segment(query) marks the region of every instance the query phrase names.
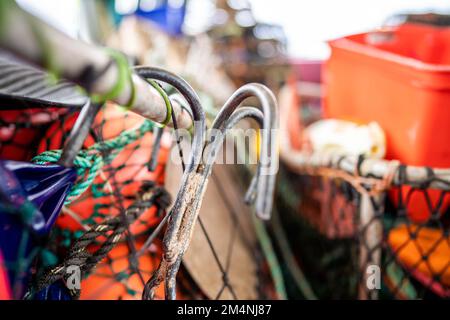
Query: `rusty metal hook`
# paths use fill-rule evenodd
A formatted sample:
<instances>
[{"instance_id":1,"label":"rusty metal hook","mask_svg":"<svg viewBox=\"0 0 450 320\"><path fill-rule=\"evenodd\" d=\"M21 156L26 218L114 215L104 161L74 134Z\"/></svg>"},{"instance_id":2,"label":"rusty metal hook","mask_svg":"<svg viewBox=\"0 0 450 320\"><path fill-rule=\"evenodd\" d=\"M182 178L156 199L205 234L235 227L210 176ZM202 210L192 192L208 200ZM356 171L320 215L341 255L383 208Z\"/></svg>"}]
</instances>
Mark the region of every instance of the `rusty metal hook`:
<instances>
[{"instance_id":1,"label":"rusty metal hook","mask_svg":"<svg viewBox=\"0 0 450 320\"><path fill-rule=\"evenodd\" d=\"M193 230L212 168L218 149L222 144L225 131L229 129L242 119L249 117L256 119L263 130L261 152L256 175L250 185L248 195L256 193L255 205L258 216L265 219L270 217L275 179L275 173L273 169L277 164L276 149L276 139L272 131L278 129L278 117L275 98L267 87L257 84L250 84L239 88L225 104L214 121L213 128L218 130L222 133L219 138L208 142L212 145L207 154L200 154L199 163L192 162L193 158L197 159L198 154L191 154L191 160L183 175L182 184L175 203L170 213L171 220L165 234L163 243L164 255L160 265L146 285L143 295L144 299L153 298L155 288L164 281L166 299L176 299L176 276L183 256L189 245ZM185 91L179 90L191 106L194 119L198 118L197 112L202 113L192 105L191 101L197 102L195 92L189 87L184 87ZM198 139L193 141L193 150L199 151L199 146L204 153L206 144L204 131L199 132L197 125L194 132L194 138L201 136L203 140ZM252 96L258 98L261 103L263 112L253 107L244 107L237 109L244 100ZM176 75L169 74L169 80L164 70L158 70L158 80L164 81L172 85L177 89L178 82L171 78ZM147 73L141 76L155 78L155 74ZM264 175L263 169L269 169L269 174ZM200 162L205 156L208 161ZM197 145L200 140L202 145ZM203 124L200 128L204 130Z\"/></svg>"}]
</instances>

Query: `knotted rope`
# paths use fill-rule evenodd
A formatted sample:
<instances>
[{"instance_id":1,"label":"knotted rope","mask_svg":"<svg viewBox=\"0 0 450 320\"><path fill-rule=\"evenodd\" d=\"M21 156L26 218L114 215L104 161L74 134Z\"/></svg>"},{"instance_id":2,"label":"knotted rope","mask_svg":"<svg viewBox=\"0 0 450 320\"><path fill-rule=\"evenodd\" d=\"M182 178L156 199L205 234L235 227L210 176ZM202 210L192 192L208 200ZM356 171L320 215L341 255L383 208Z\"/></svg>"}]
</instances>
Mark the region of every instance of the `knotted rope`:
<instances>
[{"instance_id":1,"label":"knotted rope","mask_svg":"<svg viewBox=\"0 0 450 320\"><path fill-rule=\"evenodd\" d=\"M78 178L75 184L70 189L65 201L65 205L69 204L87 190L92 184L104 165L111 163L118 154L129 144L141 138L147 133L153 130L155 124L147 119L138 128L125 131L116 137L109 140L98 142L85 150L81 150L75 158L73 165L76 169ZM62 153L62 149L46 151L36 156L32 160L34 163L43 165L50 163L58 163Z\"/></svg>"},{"instance_id":2,"label":"knotted rope","mask_svg":"<svg viewBox=\"0 0 450 320\"><path fill-rule=\"evenodd\" d=\"M85 277L100 261L104 259L107 255L121 239L129 224L134 222L148 209L154 205L160 213L168 207L171 201L169 193L162 187L157 187L152 181L148 181L143 184L138 193L136 201L125 210L125 214L126 224L122 216L116 216L108 218L99 224L84 232L78 240L71 247L68 254L62 263L48 272L40 278L35 288L26 296L30 296L57 281L63 279L65 281L70 274L67 271L69 267L78 266L81 272L81 278ZM103 237L107 238L100 245L98 249L93 252L87 249L92 245L97 243L97 239ZM79 288L71 290L71 294L75 298L79 297L80 292Z\"/></svg>"}]
</instances>

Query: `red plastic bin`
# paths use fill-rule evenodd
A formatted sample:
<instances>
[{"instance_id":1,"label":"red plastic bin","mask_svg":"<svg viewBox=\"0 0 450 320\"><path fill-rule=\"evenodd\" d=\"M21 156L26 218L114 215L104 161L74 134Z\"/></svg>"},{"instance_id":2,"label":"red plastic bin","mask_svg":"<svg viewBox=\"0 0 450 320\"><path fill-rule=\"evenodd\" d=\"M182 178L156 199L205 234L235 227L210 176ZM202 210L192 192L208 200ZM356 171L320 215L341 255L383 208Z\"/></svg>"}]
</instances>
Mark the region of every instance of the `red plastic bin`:
<instances>
[{"instance_id":1,"label":"red plastic bin","mask_svg":"<svg viewBox=\"0 0 450 320\"><path fill-rule=\"evenodd\" d=\"M385 131L387 140L387 159L397 159L406 164L411 165L438 167L450 167L450 145L448 141L450 137L450 28L443 28L414 24L405 24L396 28L353 35L328 42L331 48L331 58L325 63L323 74L325 85L324 112L326 117L336 118L362 122L377 121Z\"/></svg>"},{"instance_id":2,"label":"red plastic bin","mask_svg":"<svg viewBox=\"0 0 450 320\"><path fill-rule=\"evenodd\" d=\"M329 42L331 49L331 58L324 64L323 75L325 85L324 112L326 117L350 120L365 123L376 120L385 131L387 142L386 159L399 159L403 164L436 167L450 167L450 145L448 141L450 137L450 28L443 28L414 24L405 24L396 28L353 35ZM408 204L408 214L414 222L426 222L431 215L426 200L421 193L415 193ZM438 202L440 192L436 190L429 190L430 199L434 205ZM444 198L443 209L448 208L450 201L450 197L448 193ZM392 200L397 203L396 189L389 192ZM405 196L410 188L402 187Z\"/></svg>"}]
</instances>

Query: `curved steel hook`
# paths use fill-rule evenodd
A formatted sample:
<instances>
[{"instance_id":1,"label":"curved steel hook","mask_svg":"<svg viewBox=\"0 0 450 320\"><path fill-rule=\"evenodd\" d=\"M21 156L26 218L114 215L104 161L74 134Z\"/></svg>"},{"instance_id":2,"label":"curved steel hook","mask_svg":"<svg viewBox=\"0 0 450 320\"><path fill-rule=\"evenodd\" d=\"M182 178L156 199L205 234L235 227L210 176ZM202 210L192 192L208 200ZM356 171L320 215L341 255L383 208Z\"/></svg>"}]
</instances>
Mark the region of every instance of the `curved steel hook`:
<instances>
[{"instance_id":1,"label":"curved steel hook","mask_svg":"<svg viewBox=\"0 0 450 320\"><path fill-rule=\"evenodd\" d=\"M217 128L223 134L217 135L218 138L211 142L211 148L209 149L208 160L197 175L198 180L191 180L190 190L195 190L200 196L189 198L189 206L184 213L183 227L176 233L166 233L164 242L167 252L155 273L146 285L143 296L145 298L152 298L154 294L154 290L164 279L165 285L165 293L167 299L176 299L176 275L180 266L183 256L189 245L190 241L201 203L203 193L206 189L211 172L218 149L222 146L225 135L223 133L234 126L241 120L245 118L254 118L261 126L264 121L264 116L262 112L256 108L252 107L242 107L234 112L227 120L222 122Z\"/></svg>"},{"instance_id":2,"label":"curved steel hook","mask_svg":"<svg viewBox=\"0 0 450 320\"><path fill-rule=\"evenodd\" d=\"M211 174L215 159L220 148L221 148L226 135L226 131L234 127L237 123L245 118L252 118L257 121L261 127L264 122L264 115L260 110L254 107L242 107L232 113L230 117L225 121L219 124L216 129L220 130L221 134L215 137L219 138L211 142L211 147L207 156L207 162L203 164L201 175L202 179L198 184L199 185L198 194L203 195L206 189L209 177ZM190 232L185 234L186 238L180 238L184 243L181 251L183 254L188 247L193 229L193 225L195 222L197 215L195 215L193 219L188 219L184 228ZM193 207L196 208L196 214L198 214L202 199L198 197L193 203ZM273 195L265 195L271 197Z\"/></svg>"},{"instance_id":3,"label":"curved steel hook","mask_svg":"<svg viewBox=\"0 0 450 320\"><path fill-rule=\"evenodd\" d=\"M139 67L135 69L140 77L153 79L165 82L173 86L186 100L191 108L194 125L191 156L182 177L181 185L174 204L170 213L171 219L164 236L163 247L164 256L160 265L146 285L143 297L148 298L153 296L154 289L164 280L165 286L166 299L176 299L176 276L183 256L189 245L196 219L198 215L202 200L218 149L223 144L224 132L232 127L243 118L251 117L257 120L263 130L261 150L257 173L250 186L248 194L256 193L256 211L258 216L265 219L269 218L272 204L272 195L275 178L273 168L277 164L276 145L272 135L272 129L278 129L278 117L275 98L269 89L263 85L255 84L246 85L237 90L220 111L213 124L213 128L222 132L219 139L213 140L210 152L206 155L207 163L202 162L206 145L206 131L205 116L198 96L186 81L176 75L161 69L145 67ZM261 104L263 112L255 108L243 107L237 110L238 106L246 99L252 96L258 98ZM264 175L264 170L271 174Z\"/></svg>"},{"instance_id":4,"label":"curved steel hook","mask_svg":"<svg viewBox=\"0 0 450 320\"><path fill-rule=\"evenodd\" d=\"M274 155L276 151L272 129L278 129L278 116L276 108L276 100L269 88L259 84L249 84L238 89L222 108L213 123L213 128L221 132L219 138L212 142L212 147L207 157L207 162L200 165L197 173L191 176L188 187L189 194L184 205L181 209L185 211L183 229L188 231L183 234L176 233L171 227L164 240L166 256L169 262L174 262L179 253L183 254L187 248L200 207L201 203L218 149L222 145L225 131L229 129L242 119L249 117L256 119L263 130L261 151L257 172L251 183L246 196L247 201L256 190L256 214L261 218L266 219L270 218L273 199L273 193L276 177L273 168L277 163L278 158ZM252 96L257 97L260 101L263 109L263 113L255 107L245 107L237 108L244 100ZM263 169L271 170L265 175Z\"/></svg>"},{"instance_id":5,"label":"curved steel hook","mask_svg":"<svg viewBox=\"0 0 450 320\"><path fill-rule=\"evenodd\" d=\"M247 201L251 201L256 190L255 206L257 215L262 219L270 219L273 200L272 196L266 196L273 194L278 166L277 144L278 142L276 137L279 124L276 99L270 89L263 85L254 83L241 86L228 100L218 114L213 124L213 128L219 128L224 121L229 117L244 100L250 97L256 97L261 104L264 116L262 123L262 139L260 157L256 179L253 179L246 196Z\"/></svg>"},{"instance_id":6,"label":"curved steel hook","mask_svg":"<svg viewBox=\"0 0 450 320\"><path fill-rule=\"evenodd\" d=\"M182 78L172 73L162 69L150 67L136 67L135 69L138 75L146 79L155 79L166 83L174 87L186 100L190 106L193 119L194 128L191 153L184 173L182 179L180 188L170 212L171 218L171 222L169 225L164 239L174 238L182 222L186 200L191 197L188 192L191 177L196 173L198 166L201 162L203 149L205 143L206 131L206 126L205 115L198 96L190 85ZM165 245L165 253L167 249L167 245ZM169 242L165 239L164 243Z\"/></svg>"},{"instance_id":7,"label":"curved steel hook","mask_svg":"<svg viewBox=\"0 0 450 320\"><path fill-rule=\"evenodd\" d=\"M230 129L234 127L237 123L245 118L251 118L255 120L258 124L261 129L263 128L264 124L264 114L258 109L254 107L241 107L232 113L230 117L224 122L220 124L216 123L216 129L220 130L221 134L217 137L220 139L215 139L209 143L213 146L212 147L209 152L205 168L206 174L205 172L206 177L210 175L217 153L222 145L225 138L225 131ZM258 162L258 166L257 173L253 178L248 189L247 193L245 197L247 204L249 204L253 201L248 201L248 198L250 198L250 193L254 193L259 174L258 173L260 166L260 162Z\"/></svg>"},{"instance_id":8,"label":"curved steel hook","mask_svg":"<svg viewBox=\"0 0 450 320\"><path fill-rule=\"evenodd\" d=\"M169 226L164 238L164 256L160 265L146 286L143 297L148 298L153 296L154 289L164 280L166 299L176 299L176 276L183 256L189 245L202 200L218 149L222 146L225 135L224 133L242 119L250 117L256 120L263 130L261 151L257 174L253 179L249 190L253 192L255 188L258 193L262 190L263 194L258 194L257 203L261 206L257 208L258 215L262 217L265 212L270 215L272 200L272 194L273 186L267 186L262 183L274 183L274 175L265 177L260 173L265 166L271 167L273 159L269 153L275 151L271 128L277 128L278 123L275 99L268 88L260 85L247 85L238 90L223 107L213 124L213 128L218 130L223 134L217 135L218 139L210 140L211 148L206 152L206 143L204 151L207 161L200 164L195 172L190 175L186 193L184 195L182 206L176 208L175 216L180 219L180 224ZM264 113L254 107L243 107L236 109L249 96L255 96L260 99Z\"/></svg>"}]
</instances>

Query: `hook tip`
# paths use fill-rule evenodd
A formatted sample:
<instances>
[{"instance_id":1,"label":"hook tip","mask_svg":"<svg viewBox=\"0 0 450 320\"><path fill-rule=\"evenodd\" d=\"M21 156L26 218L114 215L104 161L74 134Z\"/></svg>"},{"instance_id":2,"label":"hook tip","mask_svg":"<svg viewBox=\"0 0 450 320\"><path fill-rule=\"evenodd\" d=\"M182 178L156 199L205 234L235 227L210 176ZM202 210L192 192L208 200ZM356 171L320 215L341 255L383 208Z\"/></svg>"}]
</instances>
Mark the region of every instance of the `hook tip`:
<instances>
[{"instance_id":1,"label":"hook tip","mask_svg":"<svg viewBox=\"0 0 450 320\"><path fill-rule=\"evenodd\" d=\"M256 197L255 212L257 216L257 217L263 220L270 220L271 216L272 209L273 203L273 199L271 198L271 194L265 194L261 193Z\"/></svg>"},{"instance_id":2,"label":"hook tip","mask_svg":"<svg viewBox=\"0 0 450 320\"><path fill-rule=\"evenodd\" d=\"M256 213L256 215L259 219L267 221L271 219L271 210L267 211L261 211L257 210Z\"/></svg>"}]
</instances>

